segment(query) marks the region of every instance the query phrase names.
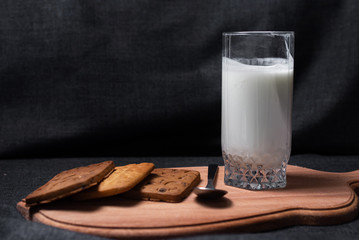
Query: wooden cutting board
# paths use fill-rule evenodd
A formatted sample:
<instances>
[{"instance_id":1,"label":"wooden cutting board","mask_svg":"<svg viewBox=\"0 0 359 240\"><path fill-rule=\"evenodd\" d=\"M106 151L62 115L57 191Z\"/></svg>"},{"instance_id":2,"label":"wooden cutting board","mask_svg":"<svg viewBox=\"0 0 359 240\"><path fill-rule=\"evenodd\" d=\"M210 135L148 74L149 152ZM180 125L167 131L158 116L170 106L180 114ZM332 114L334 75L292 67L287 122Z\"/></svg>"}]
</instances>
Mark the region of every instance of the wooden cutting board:
<instances>
[{"instance_id":1,"label":"wooden cutting board","mask_svg":"<svg viewBox=\"0 0 359 240\"><path fill-rule=\"evenodd\" d=\"M253 191L236 188L224 185L224 168L220 167L216 187L229 191L224 199L213 201L199 201L193 193L181 203L171 203L128 200L118 196L109 198L80 202L64 200L36 207L26 208L23 201L18 203L17 208L28 220L39 222L52 226L79 232L113 238L156 237L165 237L220 232L255 232L295 225L328 225L346 222L355 219L358 214L358 198L354 190L359 188L359 171L343 173L332 173L313 170L295 166L288 166L287 177L287 185L285 189L261 191ZM200 172L202 181L199 186L206 186L207 167L187 167Z\"/></svg>"}]
</instances>

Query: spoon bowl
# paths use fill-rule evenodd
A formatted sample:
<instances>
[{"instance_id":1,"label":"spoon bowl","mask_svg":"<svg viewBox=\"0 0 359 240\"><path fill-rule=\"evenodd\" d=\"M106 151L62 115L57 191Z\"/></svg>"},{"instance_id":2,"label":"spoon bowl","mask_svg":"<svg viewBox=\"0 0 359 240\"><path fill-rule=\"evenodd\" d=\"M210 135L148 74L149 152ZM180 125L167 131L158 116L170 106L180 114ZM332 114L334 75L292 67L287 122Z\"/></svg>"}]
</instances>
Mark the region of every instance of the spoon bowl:
<instances>
[{"instance_id":1,"label":"spoon bowl","mask_svg":"<svg viewBox=\"0 0 359 240\"><path fill-rule=\"evenodd\" d=\"M195 188L194 191L197 195L199 197L203 198L212 199L219 198L227 194L227 191L219 189L214 189L203 187L197 187L199 188Z\"/></svg>"},{"instance_id":2,"label":"spoon bowl","mask_svg":"<svg viewBox=\"0 0 359 240\"><path fill-rule=\"evenodd\" d=\"M207 186L205 187L198 187L194 189L194 193L200 198L210 199L214 199L219 198L227 194L227 191L218 189L215 189L213 182L217 174L218 169L218 165L216 164L210 164L208 167L208 179Z\"/></svg>"}]
</instances>

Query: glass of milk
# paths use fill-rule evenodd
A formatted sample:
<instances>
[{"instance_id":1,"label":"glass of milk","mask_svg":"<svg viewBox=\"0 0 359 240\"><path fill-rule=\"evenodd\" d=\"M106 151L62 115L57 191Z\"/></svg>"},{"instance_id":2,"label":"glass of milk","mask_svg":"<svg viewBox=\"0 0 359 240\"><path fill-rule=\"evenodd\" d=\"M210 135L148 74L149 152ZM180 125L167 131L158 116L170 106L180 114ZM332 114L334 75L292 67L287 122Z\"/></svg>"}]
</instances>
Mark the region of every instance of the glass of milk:
<instances>
[{"instance_id":1,"label":"glass of milk","mask_svg":"<svg viewBox=\"0 0 359 240\"><path fill-rule=\"evenodd\" d=\"M294 32L258 31L256 32L231 32L223 33L222 76L222 151L225 168L225 184L231 186L254 190L282 188L286 187L286 167L291 153L291 123L293 80L294 54Z\"/></svg>"}]
</instances>

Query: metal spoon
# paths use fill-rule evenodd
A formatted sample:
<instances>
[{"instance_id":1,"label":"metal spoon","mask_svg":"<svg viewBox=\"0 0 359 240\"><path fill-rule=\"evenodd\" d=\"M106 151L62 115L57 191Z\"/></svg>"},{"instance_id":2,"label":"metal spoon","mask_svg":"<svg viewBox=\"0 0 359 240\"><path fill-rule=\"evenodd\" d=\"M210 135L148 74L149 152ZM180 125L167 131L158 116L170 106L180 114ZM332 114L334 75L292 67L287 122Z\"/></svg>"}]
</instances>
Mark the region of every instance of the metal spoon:
<instances>
[{"instance_id":1,"label":"metal spoon","mask_svg":"<svg viewBox=\"0 0 359 240\"><path fill-rule=\"evenodd\" d=\"M206 187L198 187L194 189L194 193L198 195L197 196L201 198L212 199L219 198L227 194L227 191L218 189L215 189L214 185L213 183L217 173L218 167L218 165L216 164L209 164L208 169L208 182Z\"/></svg>"}]
</instances>

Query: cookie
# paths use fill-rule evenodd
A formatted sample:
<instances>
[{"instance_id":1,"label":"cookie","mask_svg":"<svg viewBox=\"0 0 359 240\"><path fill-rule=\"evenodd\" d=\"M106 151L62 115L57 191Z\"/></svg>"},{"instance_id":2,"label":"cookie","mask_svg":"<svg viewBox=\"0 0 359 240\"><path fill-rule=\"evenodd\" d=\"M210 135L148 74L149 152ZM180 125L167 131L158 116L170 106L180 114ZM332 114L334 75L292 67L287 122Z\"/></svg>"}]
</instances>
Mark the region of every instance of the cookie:
<instances>
[{"instance_id":1,"label":"cookie","mask_svg":"<svg viewBox=\"0 0 359 240\"><path fill-rule=\"evenodd\" d=\"M155 201L176 202L180 202L186 198L190 194L194 187L198 185L200 181L200 174L198 171L182 169L175 169L159 168L154 170L153 170L151 174L143 181L134 188L128 192L123 195L124 197L138 199Z\"/></svg>"},{"instance_id":2,"label":"cookie","mask_svg":"<svg viewBox=\"0 0 359 240\"><path fill-rule=\"evenodd\" d=\"M97 185L84 191L80 192L73 196L74 199L79 200L83 200L107 197L115 195L126 192L132 188L148 176L155 167L153 163L142 163L138 164L131 164L124 166L116 167L114 171L106 178Z\"/></svg>"},{"instance_id":3,"label":"cookie","mask_svg":"<svg viewBox=\"0 0 359 240\"><path fill-rule=\"evenodd\" d=\"M37 189L33 192L28 195L25 199L27 206L32 206L36 205L50 202L76 193L83 190L93 186L97 184L107 175L113 170L115 166L112 160L99 163L80 167L64 171L58 174L45 184Z\"/></svg>"}]
</instances>

